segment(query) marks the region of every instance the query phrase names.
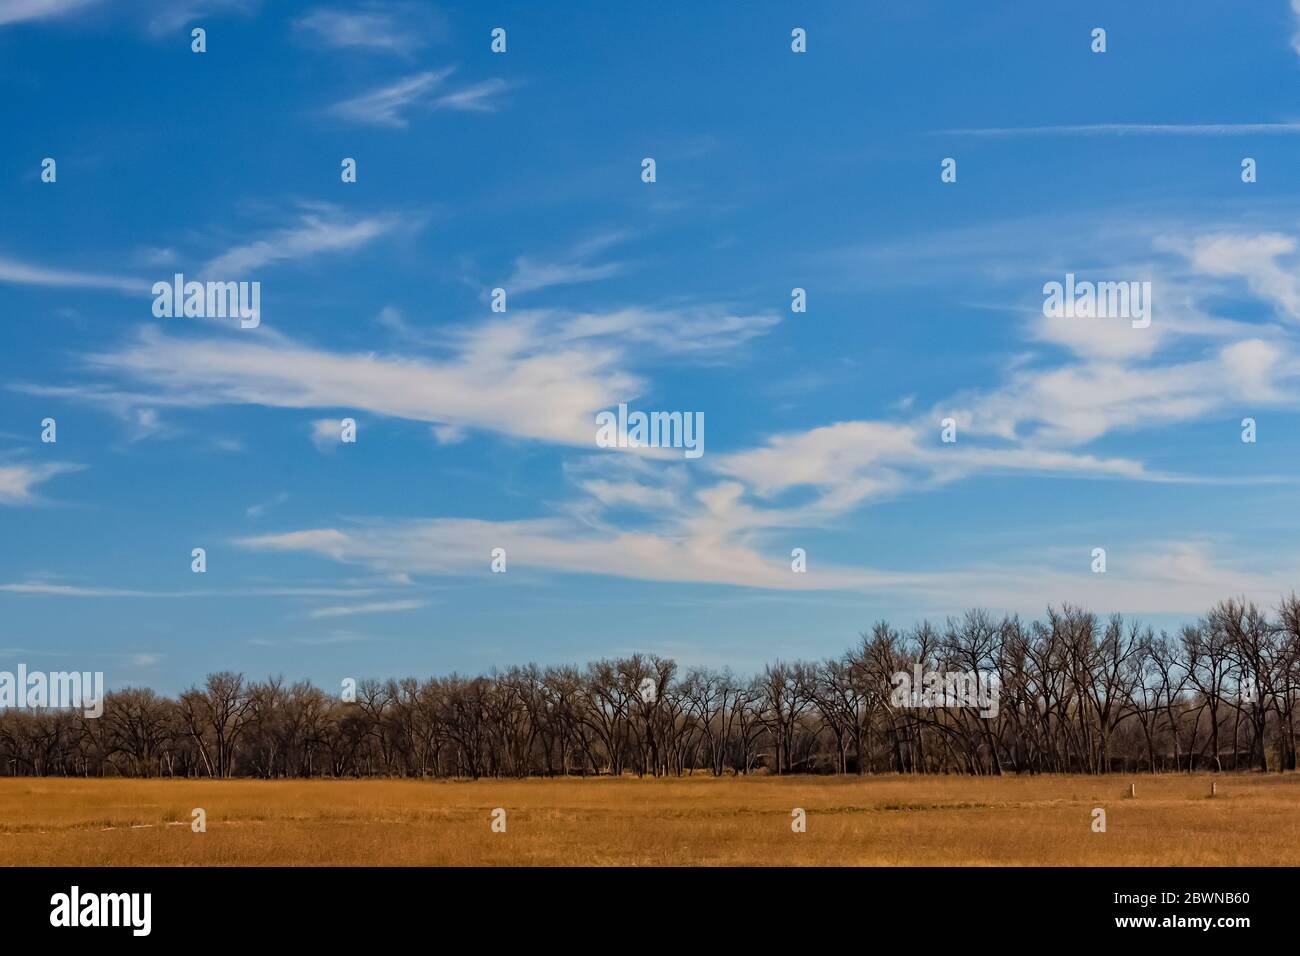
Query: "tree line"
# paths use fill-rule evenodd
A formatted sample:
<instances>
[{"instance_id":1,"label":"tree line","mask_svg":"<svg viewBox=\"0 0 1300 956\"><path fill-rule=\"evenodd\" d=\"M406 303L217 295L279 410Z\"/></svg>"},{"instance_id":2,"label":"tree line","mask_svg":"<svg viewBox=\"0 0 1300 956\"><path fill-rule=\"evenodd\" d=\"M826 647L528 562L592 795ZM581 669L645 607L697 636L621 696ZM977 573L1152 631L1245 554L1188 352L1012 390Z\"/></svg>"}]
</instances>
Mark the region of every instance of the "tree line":
<instances>
[{"instance_id":1,"label":"tree line","mask_svg":"<svg viewBox=\"0 0 1300 956\"><path fill-rule=\"evenodd\" d=\"M484 777L789 773L1086 773L1296 768L1295 708L1300 687L1300 600L1293 594L1268 611L1244 600L1221 601L1204 617L1172 634L1114 615L1104 618L1069 604L1031 621L974 610L936 626L927 621L902 631L878 622L842 655L821 661L776 661L752 677L707 667L680 668L674 660L647 653L577 665L521 666L482 675L359 681L349 693L328 693L308 682L252 681L232 672L215 673L172 699L141 687L108 692L99 719L74 711L8 709L0 714L0 775L231 777ZM995 715L972 706L927 706L899 696L895 674L925 671L993 674L999 694Z\"/></svg>"}]
</instances>

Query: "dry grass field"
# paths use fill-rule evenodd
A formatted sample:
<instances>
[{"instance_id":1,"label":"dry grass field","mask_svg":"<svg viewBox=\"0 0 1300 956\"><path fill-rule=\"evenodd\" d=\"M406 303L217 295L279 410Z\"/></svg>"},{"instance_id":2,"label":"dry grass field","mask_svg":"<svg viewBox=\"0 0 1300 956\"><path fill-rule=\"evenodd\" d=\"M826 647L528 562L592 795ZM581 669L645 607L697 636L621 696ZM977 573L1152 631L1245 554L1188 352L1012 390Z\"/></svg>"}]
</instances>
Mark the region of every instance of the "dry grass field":
<instances>
[{"instance_id":1,"label":"dry grass field","mask_svg":"<svg viewBox=\"0 0 1300 956\"><path fill-rule=\"evenodd\" d=\"M1300 775L1220 775L1217 797L1209 798L1209 776L973 778L951 777L600 779L477 781L231 781L0 779L0 865L813 865L1300 865ZM507 833L491 832L491 811L498 806L507 810ZM1092 808L1107 809L1107 833L1091 832ZM807 810L807 832L791 832L791 809ZM191 832L191 809L206 809L207 832ZM1137 782L1137 799L1127 798L1129 781Z\"/></svg>"}]
</instances>

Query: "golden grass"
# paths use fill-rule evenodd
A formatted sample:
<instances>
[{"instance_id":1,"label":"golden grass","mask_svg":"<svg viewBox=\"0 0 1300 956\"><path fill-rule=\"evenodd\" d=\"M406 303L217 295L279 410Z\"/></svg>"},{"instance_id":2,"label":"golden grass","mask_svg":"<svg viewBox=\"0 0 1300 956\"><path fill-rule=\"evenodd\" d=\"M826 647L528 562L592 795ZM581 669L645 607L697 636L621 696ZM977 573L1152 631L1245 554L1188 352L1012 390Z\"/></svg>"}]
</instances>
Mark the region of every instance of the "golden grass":
<instances>
[{"instance_id":1,"label":"golden grass","mask_svg":"<svg viewBox=\"0 0 1300 956\"><path fill-rule=\"evenodd\" d=\"M1209 776L1013 777L724 778L464 781L250 781L0 779L0 864L7 865L965 865L1300 865L1300 775L1220 775L1217 798L1209 798ZM491 811L498 806L507 810L507 833L491 832ZM1092 808L1106 808L1108 833L1092 833ZM207 833L191 832L191 809L206 809ZM807 810L807 832L791 832L791 809ZM1137 799L1127 797L1130 781L1137 783Z\"/></svg>"}]
</instances>

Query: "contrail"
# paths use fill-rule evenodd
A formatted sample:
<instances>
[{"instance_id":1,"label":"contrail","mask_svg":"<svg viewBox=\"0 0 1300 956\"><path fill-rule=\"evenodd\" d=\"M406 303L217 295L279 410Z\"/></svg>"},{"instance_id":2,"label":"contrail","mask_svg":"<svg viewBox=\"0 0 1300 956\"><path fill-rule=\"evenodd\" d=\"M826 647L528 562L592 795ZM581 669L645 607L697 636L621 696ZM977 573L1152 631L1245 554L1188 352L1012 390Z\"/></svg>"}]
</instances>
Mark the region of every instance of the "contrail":
<instances>
[{"instance_id":1,"label":"contrail","mask_svg":"<svg viewBox=\"0 0 1300 956\"><path fill-rule=\"evenodd\" d=\"M1279 134L1300 133L1300 123L1282 123L1216 124L1126 124L1122 123L1017 127L962 128L931 131L930 135L1021 136L1066 135L1146 135L1213 136L1256 134Z\"/></svg>"}]
</instances>

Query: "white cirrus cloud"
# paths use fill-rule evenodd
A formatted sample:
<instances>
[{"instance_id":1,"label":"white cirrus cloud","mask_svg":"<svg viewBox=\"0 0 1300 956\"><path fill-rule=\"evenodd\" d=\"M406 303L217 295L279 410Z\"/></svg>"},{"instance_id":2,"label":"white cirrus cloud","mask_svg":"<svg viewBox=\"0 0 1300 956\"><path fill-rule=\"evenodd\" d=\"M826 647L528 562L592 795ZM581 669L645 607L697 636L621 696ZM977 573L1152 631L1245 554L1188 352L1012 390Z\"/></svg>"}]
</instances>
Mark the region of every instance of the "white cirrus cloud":
<instances>
[{"instance_id":1,"label":"white cirrus cloud","mask_svg":"<svg viewBox=\"0 0 1300 956\"><path fill-rule=\"evenodd\" d=\"M703 523L695 534L665 535L652 532L593 530L570 520L552 518L521 521L484 521L469 519L434 519L372 524L353 529L319 528L236 539L236 545L255 551L315 553L343 563L363 566L386 573L397 571L414 575L463 575L483 572L493 548L505 547L511 568L530 568L542 572L591 574L645 580L727 584L787 590L814 590L857 587L905 580L905 576L882 575L866 570L822 567L817 574L793 574L787 558L759 553L742 541L727 538Z\"/></svg>"},{"instance_id":2,"label":"white cirrus cloud","mask_svg":"<svg viewBox=\"0 0 1300 956\"><path fill-rule=\"evenodd\" d=\"M153 389L152 402L194 407L225 404L245 404L304 409L350 409L388 417L576 445L594 445L595 412L639 391L639 381L613 367L618 352L583 346L538 348L495 327L484 327L461 340L453 357L436 360L370 353L339 353L278 338L255 341L167 337L153 329L144 330L133 345L87 358L94 369L128 376ZM323 439L328 425L316 424L316 436ZM334 419L332 440L337 441L338 422Z\"/></svg>"},{"instance_id":3,"label":"white cirrus cloud","mask_svg":"<svg viewBox=\"0 0 1300 956\"><path fill-rule=\"evenodd\" d=\"M1196 613L1203 610L1207 594L1228 592L1266 603L1294 588L1295 556L1271 556L1270 568L1216 559L1207 543L1193 540L1113 545L1116 574L1087 574L1088 550L1060 547L999 562L901 573L860 566L832 565L811 555L806 573L792 573L788 547L755 547L753 542L714 535L705 525L691 533L664 535L634 531L595 531L553 519L511 522L452 519L414 519L343 530L332 528L240 539L236 544L254 551L315 553L335 561L382 570L399 566L421 576L482 575L492 547L505 547L512 569L523 568L541 574L583 574L647 582L724 585L785 593L843 591L900 599L924 613L955 613L975 605L999 612L1039 614L1044 605L1079 604L1109 608L1125 613Z\"/></svg>"},{"instance_id":4,"label":"white cirrus cloud","mask_svg":"<svg viewBox=\"0 0 1300 956\"><path fill-rule=\"evenodd\" d=\"M245 275L254 269L280 262L308 259L322 254L351 252L397 229L402 223L396 216L368 216L349 220L329 209L304 213L295 224L276 231L265 238L234 246L208 261L201 269L201 274L221 278Z\"/></svg>"},{"instance_id":5,"label":"white cirrus cloud","mask_svg":"<svg viewBox=\"0 0 1300 956\"><path fill-rule=\"evenodd\" d=\"M508 82L499 78L492 78L437 97L434 101L435 108L469 112L494 112L501 107L495 98L511 86Z\"/></svg>"},{"instance_id":6,"label":"white cirrus cloud","mask_svg":"<svg viewBox=\"0 0 1300 956\"><path fill-rule=\"evenodd\" d=\"M346 588L326 587L279 586L163 591L103 585L71 584L42 579L32 579L23 581L0 583L0 592L39 598L57 597L74 598L138 598L145 599L242 598L280 597L299 598L324 598L365 597L382 593L380 589L356 587Z\"/></svg>"},{"instance_id":7,"label":"white cirrus cloud","mask_svg":"<svg viewBox=\"0 0 1300 956\"><path fill-rule=\"evenodd\" d=\"M597 413L638 397L645 381L625 366L683 354L695 359L730 357L736 346L766 331L780 319L768 314L743 315L715 306L696 306L684 309L631 309L605 314L520 311L498 320L440 329L437 357L331 351L270 333L257 337L196 338L166 335L154 327L143 330L132 344L85 357L92 370L131 380L132 390L118 393L100 386L64 386L57 394L115 406L190 407L230 404L367 413L436 425L439 440L453 442L476 430L594 449ZM337 440L337 420L315 425L317 440Z\"/></svg>"},{"instance_id":8,"label":"white cirrus cloud","mask_svg":"<svg viewBox=\"0 0 1300 956\"><path fill-rule=\"evenodd\" d=\"M576 245L559 257L543 259L522 255L515 260L513 271L503 285L509 294L519 294L559 286L597 281L619 275L626 271L628 264L621 262L592 262L591 258L628 237L626 232L614 232L592 238Z\"/></svg>"},{"instance_id":9,"label":"white cirrus cloud","mask_svg":"<svg viewBox=\"0 0 1300 956\"><path fill-rule=\"evenodd\" d=\"M1273 303L1279 310L1293 319L1300 319L1300 279L1297 275L1297 264L1294 260L1284 267L1278 260L1283 257L1295 257L1297 246L1295 237L1270 232L1253 234L1220 234L1198 237L1182 248L1194 268L1207 275L1219 277L1238 277L1244 279L1251 291Z\"/></svg>"},{"instance_id":10,"label":"white cirrus cloud","mask_svg":"<svg viewBox=\"0 0 1300 956\"><path fill-rule=\"evenodd\" d=\"M436 70L428 70L410 75L335 104L329 109L335 116L356 123L402 129L409 125L408 113L419 109L476 112L490 112L498 108L494 98L509 86L504 80L492 79L456 90L441 92L444 82L455 70L455 66Z\"/></svg>"},{"instance_id":11,"label":"white cirrus cloud","mask_svg":"<svg viewBox=\"0 0 1300 956\"><path fill-rule=\"evenodd\" d=\"M427 44L431 36L443 32L432 7L423 4L370 2L359 4L349 9L333 8L317 8L295 21L295 28L305 39L326 49L346 49L406 55Z\"/></svg>"},{"instance_id":12,"label":"white cirrus cloud","mask_svg":"<svg viewBox=\"0 0 1300 956\"><path fill-rule=\"evenodd\" d=\"M143 294L147 293L150 284L146 279L66 270L29 264L7 257L0 257L0 282L61 288L79 288Z\"/></svg>"},{"instance_id":13,"label":"white cirrus cloud","mask_svg":"<svg viewBox=\"0 0 1300 956\"><path fill-rule=\"evenodd\" d=\"M229 14L252 15L258 8L261 0L145 0L149 31L156 35L166 34L184 27L199 18L216 17Z\"/></svg>"},{"instance_id":14,"label":"white cirrus cloud","mask_svg":"<svg viewBox=\"0 0 1300 956\"><path fill-rule=\"evenodd\" d=\"M1300 134L1300 123L1288 122L1263 122L1259 123L1213 123L1191 124L1123 123L1072 124L1011 127L956 128L933 131L932 135L963 135L997 137L1071 135L1094 136L1126 136L1157 135L1180 136L1221 136L1267 134ZM1292 0L1293 4L1300 3L1300 0Z\"/></svg>"},{"instance_id":15,"label":"white cirrus cloud","mask_svg":"<svg viewBox=\"0 0 1300 956\"><path fill-rule=\"evenodd\" d=\"M23 22L57 18L76 12L103 2L103 0L0 0L0 26Z\"/></svg>"},{"instance_id":16,"label":"white cirrus cloud","mask_svg":"<svg viewBox=\"0 0 1300 956\"><path fill-rule=\"evenodd\" d=\"M17 505L33 503L38 500L34 490L36 486L45 482L58 475L81 470L84 466L67 463L49 463L41 464L18 463L0 465L0 504Z\"/></svg>"},{"instance_id":17,"label":"white cirrus cloud","mask_svg":"<svg viewBox=\"0 0 1300 956\"><path fill-rule=\"evenodd\" d=\"M395 600L397 601L372 602L355 605L343 605L322 607L312 610L308 616L313 619L324 619L365 614L390 613L416 609L427 606L428 602L417 600Z\"/></svg>"}]
</instances>

